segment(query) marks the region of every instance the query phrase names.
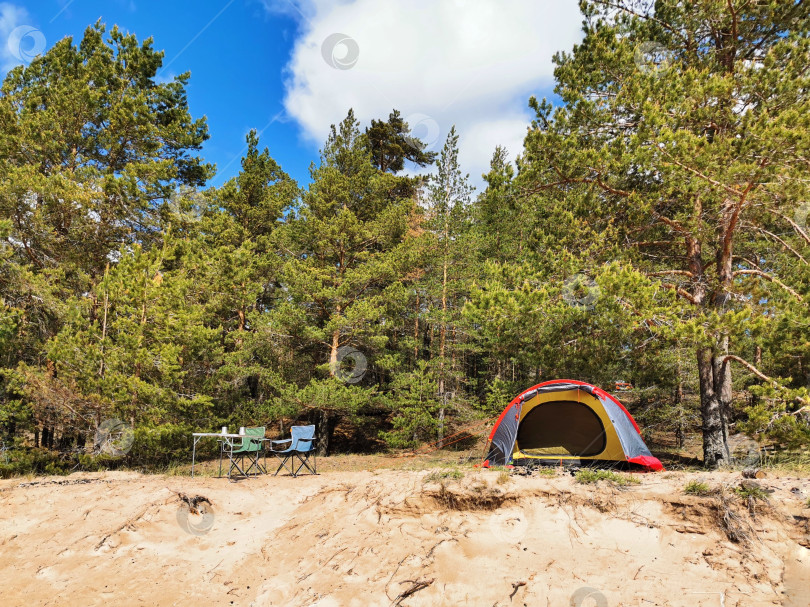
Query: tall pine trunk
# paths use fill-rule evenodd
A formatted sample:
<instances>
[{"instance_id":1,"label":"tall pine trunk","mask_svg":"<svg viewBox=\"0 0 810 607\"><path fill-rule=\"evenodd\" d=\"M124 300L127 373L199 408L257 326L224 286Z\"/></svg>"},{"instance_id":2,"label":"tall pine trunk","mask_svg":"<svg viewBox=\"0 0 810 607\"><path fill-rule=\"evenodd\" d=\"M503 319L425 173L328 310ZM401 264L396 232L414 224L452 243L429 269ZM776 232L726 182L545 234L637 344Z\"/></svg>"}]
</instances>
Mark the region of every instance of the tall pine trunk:
<instances>
[{"instance_id":1,"label":"tall pine trunk","mask_svg":"<svg viewBox=\"0 0 810 607\"><path fill-rule=\"evenodd\" d=\"M729 463L730 457L727 439L727 432L726 411L730 397L730 371L728 366L721 363L722 355L718 356L717 351L709 348L700 348L697 352L697 359L700 388L700 396L701 404L704 465L713 468Z\"/></svg>"},{"instance_id":2,"label":"tall pine trunk","mask_svg":"<svg viewBox=\"0 0 810 607\"><path fill-rule=\"evenodd\" d=\"M414 325L414 348L413 369L417 366L419 355L419 321L420 303L420 299L417 291L416 298L415 306Z\"/></svg>"},{"instance_id":3,"label":"tall pine trunk","mask_svg":"<svg viewBox=\"0 0 810 607\"><path fill-rule=\"evenodd\" d=\"M318 456L326 456L330 455L332 438L337 421L337 417L333 413L326 410L321 410L318 414L317 423L317 443L316 452Z\"/></svg>"},{"instance_id":4,"label":"tall pine trunk","mask_svg":"<svg viewBox=\"0 0 810 607\"><path fill-rule=\"evenodd\" d=\"M316 451L319 456L327 456L330 454L332 434L337 423L337 418L334 413L326 410L321 410L318 415L316 431L317 433L317 446ZM340 331L337 329L333 331L330 349L329 363L330 377L335 377L338 370L338 353L340 342ZM340 306L337 307L338 315L340 312Z\"/></svg>"},{"instance_id":5,"label":"tall pine trunk","mask_svg":"<svg viewBox=\"0 0 810 607\"><path fill-rule=\"evenodd\" d=\"M445 361L447 322L447 301L448 245L449 227L446 218L444 232L444 253L441 304L442 310L442 320L440 332L439 363L439 372L438 387L439 397L442 403L439 413L438 426L438 440L441 441L444 437L445 402L446 404L445 391L446 387L445 376Z\"/></svg>"},{"instance_id":6,"label":"tall pine trunk","mask_svg":"<svg viewBox=\"0 0 810 607\"><path fill-rule=\"evenodd\" d=\"M703 443L704 467L715 468L729 463L730 457L727 439L727 414L731 404L731 371L729 366L722 364L722 357L728 353L729 341L727 336L713 347L701 346L696 351L699 380ZM690 235L686 236L687 258L694 282L692 300L696 306L712 306L721 313L725 304L732 277L731 252L731 243L727 220L725 225L726 230L720 240L716 259L720 288L712 295L707 293L705 282L705 272L706 266L702 254L702 245L699 240ZM702 202L699 196L694 201L694 216L697 220L702 216L703 208Z\"/></svg>"}]
</instances>

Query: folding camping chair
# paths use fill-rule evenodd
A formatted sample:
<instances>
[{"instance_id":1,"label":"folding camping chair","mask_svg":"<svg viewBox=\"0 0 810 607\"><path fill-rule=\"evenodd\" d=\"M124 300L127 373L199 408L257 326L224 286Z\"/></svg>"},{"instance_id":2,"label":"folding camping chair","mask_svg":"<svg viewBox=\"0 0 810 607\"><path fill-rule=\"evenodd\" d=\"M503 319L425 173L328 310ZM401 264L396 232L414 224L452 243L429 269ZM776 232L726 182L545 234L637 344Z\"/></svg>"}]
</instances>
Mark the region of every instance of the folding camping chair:
<instances>
[{"instance_id":1,"label":"folding camping chair","mask_svg":"<svg viewBox=\"0 0 810 607\"><path fill-rule=\"evenodd\" d=\"M314 448L315 436L315 425L306 426L291 426L291 439L271 441L271 452L281 461L274 475L277 475L282 468L287 468L293 477L297 477L302 468L306 467L312 474L317 474ZM290 443L289 448L282 450L276 450L274 445ZM299 463L296 469L296 457ZM312 465L310 466L310 456Z\"/></svg>"},{"instance_id":2,"label":"folding camping chair","mask_svg":"<svg viewBox=\"0 0 810 607\"><path fill-rule=\"evenodd\" d=\"M252 469L257 469L255 474L266 473L266 469L261 464L259 460L264 448L265 427L255 427L251 428L245 428L245 435L241 440L241 444L237 446L235 440L228 441L226 451L230 462L228 474L230 480L234 469L238 471L241 475L246 477L250 476ZM250 465L245 470L245 458L247 458Z\"/></svg>"}]
</instances>

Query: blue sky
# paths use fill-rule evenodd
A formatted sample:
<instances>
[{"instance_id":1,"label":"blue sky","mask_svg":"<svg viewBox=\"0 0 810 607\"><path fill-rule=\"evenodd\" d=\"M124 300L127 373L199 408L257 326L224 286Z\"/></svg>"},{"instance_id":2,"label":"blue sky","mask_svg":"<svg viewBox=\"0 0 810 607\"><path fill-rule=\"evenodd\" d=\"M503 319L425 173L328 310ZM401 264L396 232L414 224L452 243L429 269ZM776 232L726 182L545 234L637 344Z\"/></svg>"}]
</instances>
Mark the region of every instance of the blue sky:
<instances>
[{"instance_id":1,"label":"blue sky","mask_svg":"<svg viewBox=\"0 0 810 607\"><path fill-rule=\"evenodd\" d=\"M553 87L551 57L555 50L568 50L581 37L575 0L388 0L198 0L41 0L24 2L0 1L0 72L26 60L26 52L44 44L45 50L66 35L78 40L85 28L99 18L109 26L115 24L140 38L153 37L155 48L165 50L164 67L159 76L167 78L190 70L189 101L193 116L207 115L211 138L202 150L206 160L217 164L218 173L211 183L218 186L238 172L247 131L253 127L261 132L261 142L288 173L304 185L330 124L339 121L352 106L364 125L372 118L385 118L394 106L410 121L416 135L438 150L453 123L460 133L461 162L477 184L496 145L505 145L514 159L531 115L525 106L529 95L550 96Z\"/></svg>"}]
</instances>

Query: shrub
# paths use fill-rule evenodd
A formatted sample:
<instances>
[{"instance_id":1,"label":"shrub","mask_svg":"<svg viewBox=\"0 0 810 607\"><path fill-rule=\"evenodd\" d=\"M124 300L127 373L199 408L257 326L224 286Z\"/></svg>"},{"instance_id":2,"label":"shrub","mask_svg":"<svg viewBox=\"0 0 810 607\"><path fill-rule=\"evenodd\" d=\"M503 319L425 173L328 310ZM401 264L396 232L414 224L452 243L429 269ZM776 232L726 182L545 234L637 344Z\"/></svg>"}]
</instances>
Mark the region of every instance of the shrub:
<instances>
[{"instance_id":1,"label":"shrub","mask_svg":"<svg viewBox=\"0 0 810 607\"><path fill-rule=\"evenodd\" d=\"M7 451L8 462L0 462L0 478L8 478L21 475L66 475L76 471L95 471L115 469L122 466L125 458L74 452L65 453L39 448L20 448Z\"/></svg>"},{"instance_id":2,"label":"shrub","mask_svg":"<svg viewBox=\"0 0 810 607\"><path fill-rule=\"evenodd\" d=\"M165 466L178 462L186 463L190 461L192 428L188 426L179 424L165 424L155 427L135 426L133 444L127 458L131 464L150 466L160 465ZM217 446L213 441L201 441L198 447L198 456L215 455Z\"/></svg>"}]
</instances>

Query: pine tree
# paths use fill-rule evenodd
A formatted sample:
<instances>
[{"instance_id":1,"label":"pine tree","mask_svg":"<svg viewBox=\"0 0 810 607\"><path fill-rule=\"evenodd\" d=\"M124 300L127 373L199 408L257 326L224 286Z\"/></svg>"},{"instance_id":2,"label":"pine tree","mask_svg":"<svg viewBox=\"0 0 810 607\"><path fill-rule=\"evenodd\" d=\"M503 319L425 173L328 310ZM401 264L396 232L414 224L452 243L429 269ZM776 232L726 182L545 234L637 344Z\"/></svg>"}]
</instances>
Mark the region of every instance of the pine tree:
<instances>
[{"instance_id":1,"label":"pine tree","mask_svg":"<svg viewBox=\"0 0 810 607\"><path fill-rule=\"evenodd\" d=\"M0 218L13 220L13 235L20 257L39 271L63 267L69 280L81 282L82 275L97 276L103 272L108 254L123 245L147 237L148 229L156 223L155 211L160 202L169 198L178 185L200 186L211 173L211 167L193 154L208 137L205 119L193 119L189 114L185 88L190 75L184 74L165 84L154 81L164 53L153 50L151 38L139 45L135 37L113 27L105 41L106 27L99 23L87 29L78 47L68 38L58 41L46 54L12 70L5 78L0 96L0 167L6 178L0 186Z\"/></svg>"},{"instance_id":2,"label":"pine tree","mask_svg":"<svg viewBox=\"0 0 810 607\"><path fill-rule=\"evenodd\" d=\"M273 312L284 297L281 286L282 261L278 251L280 230L284 227L285 217L294 212L300 195L298 186L271 157L267 148L260 152L257 132L251 131L247 137L248 150L242 161L242 171L214 194L218 211L205 218L199 227L203 236L196 251L202 289L200 296L205 303L208 323L222 329L224 354L221 366L216 371L217 386L211 388L222 403L228 403L228 415L233 423L261 423L284 384L285 372L298 367L289 360L289 343L273 329Z\"/></svg>"},{"instance_id":3,"label":"pine tree","mask_svg":"<svg viewBox=\"0 0 810 607\"><path fill-rule=\"evenodd\" d=\"M288 252L283 274L283 287L293 307L283 310L296 313L280 320L299 336L314 362L325 368L327 378L313 378L304 393L325 394L339 385L341 347L360 348L366 358L386 345L385 322L391 322L391 310L403 296L404 288L399 281L416 261L408 235L409 221L416 211L413 198L391 198L390 193L401 178L380 171L372 164L367 140L361 133L352 111L338 127L333 126L321 155L320 166L312 168L312 183L303 196L300 212L288 222L282 246ZM339 415L356 413L358 405L371 397L356 397L337 402L331 398L306 404L319 412L321 449L328 453L331 433ZM341 392L359 392L364 389L359 384L344 388ZM321 386L333 386L325 391Z\"/></svg>"},{"instance_id":4,"label":"pine tree","mask_svg":"<svg viewBox=\"0 0 810 607\"><path fill-rule=\"evenodd\" d=\"M454 125L449 132L438 161L436 174L431 176L427 190L426 228L432 236L430 243L433 268L422 283L429 287L428 296L435 307L435 313L429 315L428 323L438 325L438 348L436 354L437 397L441 403L438 408L438 439L443 438L447 398L451 382L450 375L454 375L454 386L458 387L459 365L457 359L459 354L457 329L463 304L466 272L465 253L468 233L471 196L474 189L469 183L469 175L463 174L458 161L458 136Z\"/></svg>"},{"instance_id":5,"label":"pine tree","mask_svg":"<svg viewBox=\"0 0 810 607\"><path fill-rule=\"evenodd\" d=\"M365 131L371 157L371 163L381 171L396 174L404 169L406 160L420 167L430 165L435 161L436 153L425 151L425 144L411 135L410 128L397 110L392 110L387 122L380 120L372 120L370 125Z\"/></svg>"},{"instance_id":6,"label":"pine tree","mask_svg":"<svg viewBox=\"0 0 810 607\"><path fill-rule=\"evenodd\" d=\"M164 54L153 49L151 38L139 43L134 36L98 23L88 28L79 44L66 37L28 65L9 71L0 91L0 225L3 240L0 288L7 311L3 316L18 320L3 323L8 349L4 351L2 375L6 378L0 409L27 401L21 390L38 398L37 379L55 380L56 360L48 358L49 342L66 324L81 319L97 327L104 307L97 290L108 264L114 266L122 249L127 255L138 246L162 246L162 210L179 188L198 188L213 171L196 153L208 136L205 119L191 118L185 91L189 75L183 74L166 83L156 82ZM67 390L51 402L56 409L72 398ZM38 425L29 428L39 437L41 420L31 416L23 416ZM41 433L53 444L54 429L44 426ZM7 428L15 427L19 417L9 420ZM15 373L20 363L27 371Z\"/></svg>"},{"instance_id":7,"label":"pine tree","mask_svg":"<svg viewBox=\"0 0 810 607\"><path fill-rule=\"evenodd\" d=\"M732 402L731 362L758 373L742 349L783 315L806 310L807 275L800 257L801 228L789 218L807 195L808 104L806 67L810 61L807 37L810 18L801 3L750 3L738 7L714 2L593 2L582 2L586 19L585 38L572 54L557 55L555 74L564 108L531 101L538 116L527 139L522 186L526 192L558 190L577 219L592 226L624 250L620 257L662 290L679 297L669 308L680 320L669 336L693 343L700 384L705 464L712 467L728 462L727 425ZM643 311L645 302L632 302Z\"/></svg>"},{"instance_id":8,"label":"pine tree","mask_svg":"<svg viewBox=\"0 0 810 607\"><path fill-rule=\"evenodd\" d=\"M85 403L84 410L71 407L74 428L82 426L92 432L103 419L115 417L131 423L140 437L155 427L186 429L210 416L211 399L205 394L196 391L204 385L190 380L197 366L218 357L219 330L203 326L203 307L193 299L192 282L184 269L169 269L176 252L172 237L167 237L164 246L146 251L137 244L131 252L122 251L118 263L110 267L93 290L92 296L78 297L70 302L70 313L61 331L48 343L47 354L54 367L44 371L29 369L26 374L29 385L28 397L38 408L39 418L49 407L53 392L68 387L77 403Z\"/></svg>"}]
</instances>

